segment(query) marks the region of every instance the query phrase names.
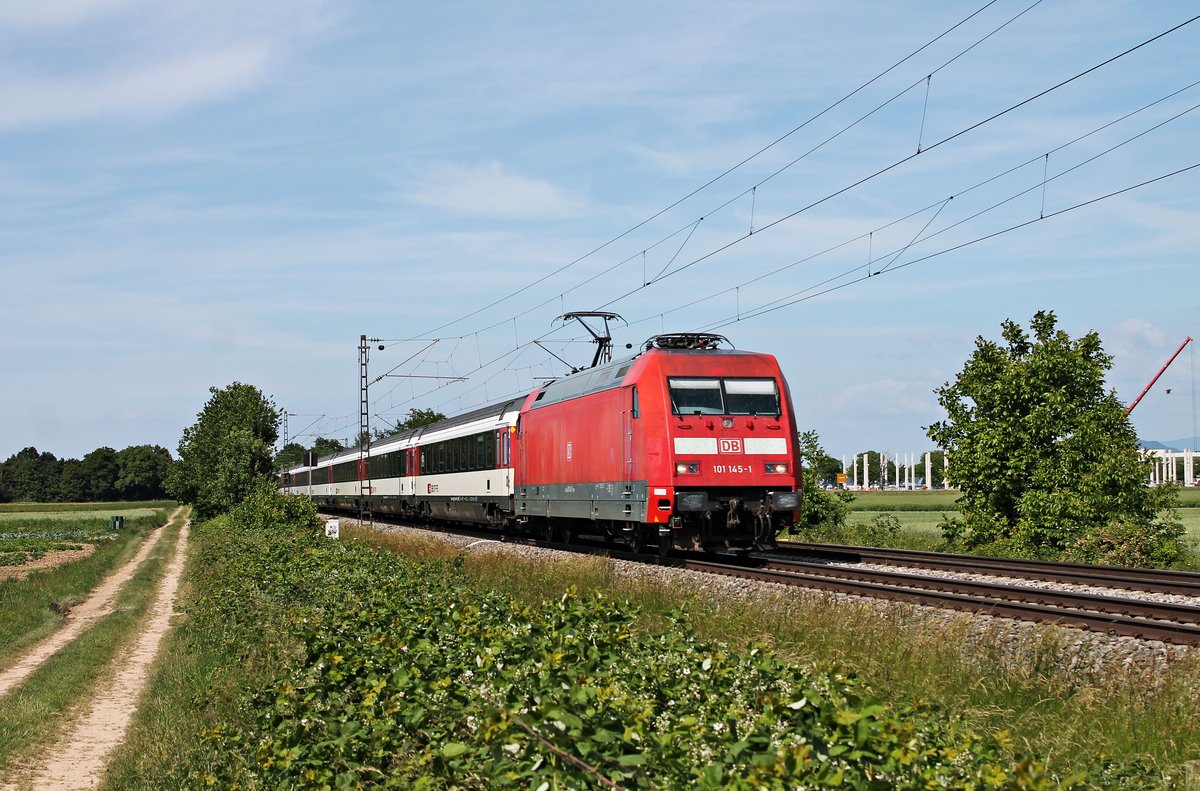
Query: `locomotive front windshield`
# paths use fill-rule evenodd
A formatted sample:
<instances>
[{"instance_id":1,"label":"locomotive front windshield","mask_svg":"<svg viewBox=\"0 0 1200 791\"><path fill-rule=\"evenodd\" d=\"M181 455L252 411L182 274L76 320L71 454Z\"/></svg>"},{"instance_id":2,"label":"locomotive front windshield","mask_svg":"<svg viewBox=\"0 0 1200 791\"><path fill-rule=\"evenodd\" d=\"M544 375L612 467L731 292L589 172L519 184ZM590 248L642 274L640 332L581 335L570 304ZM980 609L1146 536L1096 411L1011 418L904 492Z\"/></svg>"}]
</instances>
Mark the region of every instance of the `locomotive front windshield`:
<instances>
[{"instance_id":1,"label":"locomotive front windshield","mask_svg":"<svg viewBox=\"0 0 1200 791\"><path fill-rule=\"evenodd\" d=\"M726 378L690 378L668 377L668 387L673 413L677 415L780 415L780 403L778 387L774 379Z\"/></svg>"}]
</instances>

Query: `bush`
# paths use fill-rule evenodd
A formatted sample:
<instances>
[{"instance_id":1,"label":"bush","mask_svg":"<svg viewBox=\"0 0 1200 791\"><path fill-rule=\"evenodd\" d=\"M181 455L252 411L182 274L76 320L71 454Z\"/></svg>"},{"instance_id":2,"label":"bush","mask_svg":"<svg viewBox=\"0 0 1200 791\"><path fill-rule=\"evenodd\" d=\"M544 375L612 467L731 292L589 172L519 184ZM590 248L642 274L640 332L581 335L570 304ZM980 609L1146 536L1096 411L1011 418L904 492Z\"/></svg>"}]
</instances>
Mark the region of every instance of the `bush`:
<instances>
[{"instance_id":1,"label":"bush","mask_svg":"<svg viewBox=\"0 0 1200 791\"><path fill-rule=\"evenodd\" d=\"M1166 568L1180 561L1184 555L1182 540L1184 533L1182 525L1169 519L1158 519L1148 525L1117 521L1090 532L1071 546L1066 554L1067 558L1079 562L1118 566Z\"/></svg>"}]
</instances>

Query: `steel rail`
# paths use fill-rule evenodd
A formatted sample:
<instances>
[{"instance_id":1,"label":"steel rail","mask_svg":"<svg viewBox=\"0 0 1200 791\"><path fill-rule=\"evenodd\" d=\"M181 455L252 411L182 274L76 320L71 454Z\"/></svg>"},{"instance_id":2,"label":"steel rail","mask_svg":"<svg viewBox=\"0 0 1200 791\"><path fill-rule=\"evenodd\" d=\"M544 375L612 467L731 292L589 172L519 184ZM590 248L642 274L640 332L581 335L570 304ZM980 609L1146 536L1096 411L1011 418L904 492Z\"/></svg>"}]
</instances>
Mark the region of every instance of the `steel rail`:
<instances>
[{"instance_id":1,"label":"steel rail","mask_svg":"<svg viewBox=\"0 0 1200 791\"><path fill-rule=\"evenodd\" d=\"M1200 573L1032 560L1020 560L981 556L960 555L922 551L781 541L778 548L781 553L822 558L835 562L868 563L905 566L1030 579L1121 589L1200 597Z\"/></svg>"},{"instance_id":2,"label":"steel rail","mask_svg":"<svg viewBox=\"0 0 1200 791\"><path fill-rule=\"evenodd\" d=\"M1086 610L1118 615L1133 615L1146 618L1200 624L1200 606L1076 592L915 574L843 567L834 567L800 561L766 561L762 568L790 573L814 574L841 579L856 579L888 584L899 583L909 587L976 594L989 598L1013 600Z\"/></svg>"},{"instance_id":3,"label":"steel rail","mask_svg":"<svg viewBox=\"0 0 1200 791\"><path fill-rule=\"evenodd\" d=\"M794 571L783 571L751 566L692 560L679 560L668 564L693 570L782 584L913 603L1042 623L1046 623L1142 639L1200 646L1200 623L1158 620L1116 613L1106 613L1059 605L997 598L936 588L917 588L858 578ZM1015 590L1007 586L995 586L1010 594ZM888 572L873 572L885 578ZM953 588L951 583L942 588Z\"/></svg>"}]
</instances>

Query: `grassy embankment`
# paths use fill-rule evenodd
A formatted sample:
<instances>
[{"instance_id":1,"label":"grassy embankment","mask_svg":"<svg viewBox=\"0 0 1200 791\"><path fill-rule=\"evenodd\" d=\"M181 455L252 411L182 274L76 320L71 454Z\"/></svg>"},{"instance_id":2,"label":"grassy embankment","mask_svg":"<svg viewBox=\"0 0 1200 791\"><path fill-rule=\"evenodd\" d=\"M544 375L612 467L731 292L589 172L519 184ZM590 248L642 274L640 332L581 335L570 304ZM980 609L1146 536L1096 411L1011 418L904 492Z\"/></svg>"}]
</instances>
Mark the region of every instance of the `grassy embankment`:
<instances>
[{"instance_id":1,"label":"grassy embankment","mask_svg":"<svg viewBox=\"0 0 1200 791\"><path fill-rule=\"evenodd\" d=\"M969 617L942 628L913 627L905 605L882 610L876 605L836 603L822 593L804 599L784 594L764 601L727 603L672 586L649 584L616 576L611 562L602 559L568 560L552 565L483 552L468 553L463 570L478 586L532 602L547 601L573 590L584 596L598 594L629 602L641 611L644 629L662 629L669 611L685 605L700 637L733 645L762 644L797 664L835 667L858 679L872 696L893 707L928 704L956 714L963 726L982 732L1008 731L1015 741L1065 775L1087 769L1090 757L1102 753L1119 762L1142 760L1159 771L1181 777L1185 764L1200 754L1200 656L1192 656L1161 675L1111 668L1096 674L1065 675L1060 661L1069 647L1071 632L1047 630L1029 653L1014 656L1005 648L1012 635L999 631L981 634L969 627ZM350 527L351 537L413 557L432 560L456 552L436 539L384 536ZM1159 781L1148 775L1131 783L1128 788L1156 788Z\"/></svg>"},{"instance_id":2,"label":"grassy embankment","mask_svg":"<svg viewBox=\"0 0 1200 791\"><path fill-rule=\"evenodd\" d=\"M0 700L0 774L28 762L39 754L100 681L116 672L116 659L136 637L138 625L151 601L182 524L182 517L173 522L163 539L119 594L113 611L53 656L18 687ZM82 601L101 580L134 554L152 530L166 522L165 509L148 516L127 520L123 532L80 561L35 573L25 580L12 579L0 582L0 608L6 615L0 628L0 667L10 667L27 648L62 624L62 613ZM80 523L73 512L59 524L74 525Z\"/></svg>"},{"instance_id":3,"label":"grassy embankment","mask_svg":"<svg viewBox=\"0 0 1200 791\"><path fill-rule=\"evenodd\" d=\"M1092 674L1064 674L1062 661L1071 634L1047 630L1041 640L1019 655L1010 652L1011 634L974 632L963 620L944 627L913 626L908 608L835 603L825 596L798 597L782 594L770 600L741 603L716 600L680 587L641 582L618 575L612 562L595 558L554 563L519 561L479 546L463 554L457 573L480 596L500 595L537 608L566 598L585 602L599 596L638 613L633 628L650 636L679 628L668 615L683 604L701 640L726 642L737 652L753 641L798 667L837 668L857 678L860 690L895 710L930 704L958 728L983 733L1007 732L1021 753L1042 757L1061 778L1075 771L1086 772L1104 788L1165 788L1181 781L1184 763L1200 753L1200 696L1196 696L1200 659L1187 660L1156 676L1129 669ZM198 562L205 544L232 534L228 529L197 538L199 545L187 572L184 601L190 617L170 636L166 657L157 667L154 687L106 782L105 788L158 788L221 770L218 743L249 757L254 748L236 742L238 731L263 715L243 703L244 690L260 690L257 706L290 707L268 689L288 690L276 684L307 660L298 635L286 627L290 611L301 603L267 595L275 580L301 580L314 551L275 551L253 592L239 587L239 627L212 617L213 598L229 588L228 569ZM349 539L424 562L458 557L459 551L433 538L385 536L350 528ZM316 599L353 580L324 572ZM1121 768L1097 770L1100 752ZM314 676L308 675L311 692L320 691ZM398 619L390 628L404 630L406 622ZM341 617L360 619L356 610ZM338 698L351 706L354 696Z\"/></svg>"}]
</instances>

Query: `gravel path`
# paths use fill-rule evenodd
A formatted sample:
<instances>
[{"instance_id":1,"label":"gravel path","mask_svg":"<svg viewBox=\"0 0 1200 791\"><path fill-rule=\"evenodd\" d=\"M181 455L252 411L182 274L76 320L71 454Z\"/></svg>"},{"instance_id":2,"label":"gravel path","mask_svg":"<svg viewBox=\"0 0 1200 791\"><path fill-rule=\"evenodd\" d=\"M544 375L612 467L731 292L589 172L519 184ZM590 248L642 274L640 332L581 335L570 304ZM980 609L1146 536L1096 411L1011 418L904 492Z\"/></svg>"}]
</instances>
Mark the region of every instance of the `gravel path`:
<instances>
[{"instance_id":1,"label":"gravel path","mask_svg":"<svg viewBox=\"0 0 1200 791\"><path fill-rule=\"evenodd\" d=\"M157 545L163 534L163 529L158 529L146 540L135 555L103 581L91 592L85 601L67 612L64 625L35 645L11 667L0 674L0 698L18 686L48 659L98 621L112 612L118 593ZM177 509L170 517L168 521L174 520L181 510Z\"/></svg>"},{"instance_id":2,"label":"gravel path","mask_svg":"<svg viewBox=\"0 0 1200 791\"><path fill-rule=\"evenodd\" d=\"M186 554L190 522L184 522L173 554L157 590L149 614L130 652L119 655L120 667L115 677L93 699L88 710L69 732L62 734L55 745L34 770L30 779L20 785L37 789L93 789L99 785L109 755L123 740L149 676L149 670L169 629Z\"/></svg>"}]
</instances>

